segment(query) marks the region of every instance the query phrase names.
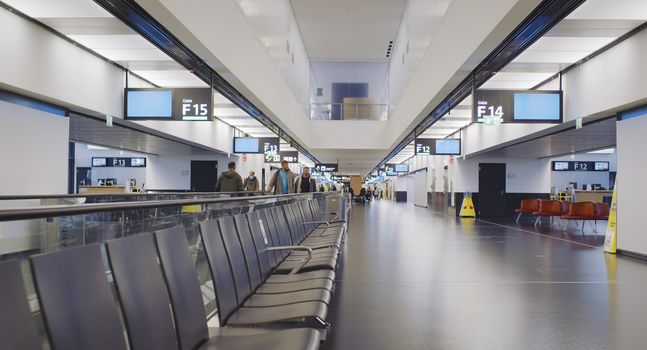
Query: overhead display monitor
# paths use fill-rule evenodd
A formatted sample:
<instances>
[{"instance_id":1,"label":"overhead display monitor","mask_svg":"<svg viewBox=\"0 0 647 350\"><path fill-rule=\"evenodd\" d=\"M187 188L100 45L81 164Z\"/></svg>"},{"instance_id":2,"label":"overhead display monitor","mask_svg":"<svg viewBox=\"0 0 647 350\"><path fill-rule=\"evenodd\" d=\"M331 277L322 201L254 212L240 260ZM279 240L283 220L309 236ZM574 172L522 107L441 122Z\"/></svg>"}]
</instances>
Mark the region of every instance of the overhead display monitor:
<instances>
[{"instance_id":1,"label":"overhead display monitor","mask_svg":"<svg viewBox=\"0 0 647 350\"><path fill-rule=\"evenodd\" d=\"M594 171L608 171L609 169L609 162L604 161L602 162L595 162L594 165Z\"/></svg>"},{"instance_id":2,"label":"overhead display monitor","mask_svg":"<svg viewBox=\"0 0 647 350\"><path fill-rule=\"evenodd\" d=\"M561 121L561 94L557 93L514 93L514 110L513 119L516 121L554 121L558 122Z\"/></svg>"},{"instance_id":3,"label":"overhead display monitor","mask_svg":"<svg viewBox=\"0 0 647 350\"><path fill-rule=\"evenodd\" d=\"M435 140L435 155L461 155L461 143L460 139L441 139L439 140Z\"/></svg>"},{"instance_id":4,"label":"overhead display monitor","mask_svg":"<svg viewBox=\"0 0 647 350\"><path fill-rule=\"evenodd\" d=\"M160 88L130 88L125 90L125 115L127 119L136 119L140 120L147 119L179 120L192 121L207 121L212 119L213 103L213 92L211 88L176 88L172 89Z\"/></svg>"},{"instance_id":5,"label":"overhead display monitor","mask_svg":"<svg viewBox=\"0 0 647 350\"><path fill-rule=\"evenodd\" d=\"M568 171L569 169L569 162L567 161L557 161L553 162L553 170L556 171Z\"/></svg>"},{"instance_id":6,"label":"overhead display monitor","mask_svg":"<svg viewBox=\"0 0 647 350\"><path fill-rule=\"evenodd\" d=\"M126 95L126 118L140 118L147 119L151 118L168 119L172 119L173 115L173 94L171 90L147 89L142 90L136 89L128 89Z\"/></svg>"},{"instance_id":7,"label":"overhead display monitor","mask_svg":"<svg viewBox=\"0 0 647 350\"><path fill-rule=\"evenodd\" d=\"M416 138L415 143L415 155L461 155L461 139L445 139L423 138Z\"/></svg>"},{"instance_id":8,"label":"overhead display monitor","mask_svg":"<svg viewBox=\"0 0 647 350\"><path fill-rule=\"evenodd\" d=\"M259 145L260 140L258 138L244 137L234 137L234 144L233 153L250 153L252 154L261 153Z\"/></svg>"},{"instance_id":9,"label":"overhead display monitor","mask_svg":"<svg viewBox=\"0 0 647 350\"><path fill-rule=\"evenodd\" d=\"M409 165L407 164L396 164L395 167L395 172L398 173L408 173L409 171Z\"/></svg>"},{"instance_id":10,"label":"overhead display monitor","mask_svg":"<svg viewBox=\"0 0 647 350\"><path fill-rule=\"evenodd\" d=\"M135 157L130 159L131 167L146 167L146 158L142 157Z\"/></svg>"},{"instance_id":11,"label":"overhead display monitor","mask_svg":"<svg viewBox=\"0 0 647 350\"><path fill-rule=\"evenodd\" d=\"M562 123L562 91L532 90L501 90L477 89L473 95L473 121L480 123L492 125L503 123Z\"/></svg>"}]
</instances>

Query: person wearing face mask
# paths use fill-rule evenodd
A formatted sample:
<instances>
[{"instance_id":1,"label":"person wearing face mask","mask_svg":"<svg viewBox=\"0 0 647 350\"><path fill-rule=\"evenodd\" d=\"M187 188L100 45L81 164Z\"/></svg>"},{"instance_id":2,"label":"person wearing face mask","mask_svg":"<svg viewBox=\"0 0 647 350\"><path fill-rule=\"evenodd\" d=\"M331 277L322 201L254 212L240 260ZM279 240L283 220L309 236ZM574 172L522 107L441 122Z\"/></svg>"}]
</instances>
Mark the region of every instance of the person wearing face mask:
<instances>
[{"instance_id":1,"label":"person wearing face mask","mask_svg":"<svg viewBox=\"0 0 647 350\"><path fill-rule=\"evenodd\" d=\"M296 176L289 168L289 163L285 160L281 162L281 168L274 173L267 189L267 192L272 192L275 194L284 194L295 193L294 185Z\"/></svg>"},{"instance_id":2,"label":"person wearing face mask","mask_svg":"<svg viewBox=\"0 0 647 350\"><path fill-rule=\"evenodd\" d=\"M255 175L255 171L250 171L249 174L249 178L248 176L245 180L245 186L244 190L254 192L259 191L259 183L258 179Z\"/></svg>"},{"instance_id":3,"label":"person wearing face mask","mask_svg":"<svg viewBox=\"0 0 647 350\"><path fill-rule=\"evenodd\" d=\"M298 177L296 184L296 192L299 193L316 192L317 190L316 183L314 179L310 175L308 167L304 167L302 175Z\"/></svg>"}]
</instances>

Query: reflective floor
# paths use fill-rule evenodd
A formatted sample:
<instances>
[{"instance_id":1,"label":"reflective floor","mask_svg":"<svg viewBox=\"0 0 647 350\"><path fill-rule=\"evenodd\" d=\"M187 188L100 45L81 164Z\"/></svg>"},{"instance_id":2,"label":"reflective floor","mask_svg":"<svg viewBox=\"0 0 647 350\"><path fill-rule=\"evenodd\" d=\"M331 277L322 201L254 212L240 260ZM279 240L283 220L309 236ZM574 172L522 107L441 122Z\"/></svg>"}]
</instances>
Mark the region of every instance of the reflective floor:
<instances>
[{"instance_id":1,"label":"reflective floor","mask_svg":"<svg viewBox=\"0 0 647 350\"><path fill-rule=\"evenodd\" d=\"M561 234L542 235L526 227L481 221L472 219L455 220L409 204L394 203L385 200L352 207L350 226L336 292L328 317L333 326L331 334L323 349L647 349L647 262L606 254L592 243L565 240ZM589 227L586 235L593 235Z\"/></svg>"}]
</instances>

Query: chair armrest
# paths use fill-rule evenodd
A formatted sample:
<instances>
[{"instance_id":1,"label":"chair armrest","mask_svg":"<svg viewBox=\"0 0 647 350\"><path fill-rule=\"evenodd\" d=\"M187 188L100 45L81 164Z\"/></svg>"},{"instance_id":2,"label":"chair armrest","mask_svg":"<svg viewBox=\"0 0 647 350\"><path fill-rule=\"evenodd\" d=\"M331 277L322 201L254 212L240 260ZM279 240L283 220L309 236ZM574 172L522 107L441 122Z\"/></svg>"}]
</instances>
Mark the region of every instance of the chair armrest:
<instances>
[{"instance_id":1,"label":"chair armrest","mask_svg":"<svg viewBox=\"0 0 647 350\"><path fill-rule=\"evenodd\" d=\"M312 258L312 249L306 246L277 246L275 247L269 247L264 249L263 252L274 251L288 250L295 251L304 251L308 252L308 256L302 260L301 264L295 267L288 275L291 276L299 272Z\"/></svg>"}]
</instances>

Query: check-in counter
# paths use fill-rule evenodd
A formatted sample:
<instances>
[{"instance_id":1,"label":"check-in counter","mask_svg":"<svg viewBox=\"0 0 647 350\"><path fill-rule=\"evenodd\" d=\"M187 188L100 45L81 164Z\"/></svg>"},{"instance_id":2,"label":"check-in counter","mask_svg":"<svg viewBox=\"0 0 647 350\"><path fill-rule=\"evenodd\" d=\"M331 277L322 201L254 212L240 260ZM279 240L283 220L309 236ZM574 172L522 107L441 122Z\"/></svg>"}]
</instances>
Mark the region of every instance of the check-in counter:
<instances>
[{"instance_id":1,"label":"check-in counter","mask_svg":"<svg viewBox=\"0 0 647 350\"><path fill-rule=\"evenodd\" d=\"M98 193L102 194L119 193L125 193L126 191L126 187L124 186L79 186L79 193L95 194Z\"/></svg>"},{"instance_id":2,"label":"check-in counter","mask_svg":"<svg viewBox=\"0 0 647 350\"><path fill-rule=\"evenodd\" d=\"M576 202L583 202L588 201L596 203L600 203L604 201L604 197L610 197L613 195L613 191L605 190L592 190L588 191L582 190L575 190L575 196Z\"/></svg>"}]
</instances>

